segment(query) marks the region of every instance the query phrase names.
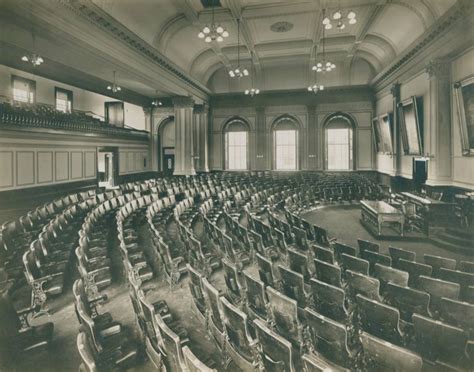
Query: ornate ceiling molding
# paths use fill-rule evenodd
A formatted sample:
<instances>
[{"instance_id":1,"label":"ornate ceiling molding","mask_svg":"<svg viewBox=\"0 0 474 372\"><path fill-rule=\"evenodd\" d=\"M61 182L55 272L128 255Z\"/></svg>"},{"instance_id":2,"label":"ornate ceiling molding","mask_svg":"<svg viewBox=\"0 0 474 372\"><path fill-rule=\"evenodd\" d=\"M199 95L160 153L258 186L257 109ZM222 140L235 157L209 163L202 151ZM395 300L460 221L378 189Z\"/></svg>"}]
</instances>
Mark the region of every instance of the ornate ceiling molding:
<instances>
[{"instance_id":1,"label":"ornate ceiling molding","mask_svg":"<svg viewBox=\"0 0 474 372\"><path fill-rule=\"evenodd\" d=\"M463 4L457 3L447 12L423 34L416 40L412 44L407 51L402 54L398 59L384 69L371 81L371 85L376 86L380 86L383 82L388 81L403 67L409 64L413 59L421 54L435 41L442 35L449 31L456 23L461 21L466 16L466 12L472 13L472 5L465 1Z\"/></svg>"},{"instance_id":2,"label":"ornate ceiling molding","mask_svg":"<svg viewBox=\"0 0 474 372\"><path fill-rule=\"evenodd\" d=\"M71 2L62 0L60 4L107 32L144 56L151 59L156 63L182 81L196 89L207 96L210 92L204 85L191 77L158 51L135 34L117 21L106 12L96 6L89 0L80 0Z\"/></svg>"}]
</instances>

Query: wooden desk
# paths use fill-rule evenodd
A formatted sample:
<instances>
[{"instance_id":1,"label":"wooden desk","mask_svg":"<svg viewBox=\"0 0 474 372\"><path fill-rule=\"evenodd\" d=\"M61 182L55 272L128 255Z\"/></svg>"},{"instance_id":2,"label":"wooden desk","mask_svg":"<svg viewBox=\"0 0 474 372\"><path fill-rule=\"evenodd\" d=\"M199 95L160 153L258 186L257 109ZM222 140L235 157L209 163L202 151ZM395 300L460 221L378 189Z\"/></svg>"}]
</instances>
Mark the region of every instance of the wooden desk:
<instances>
[{"instance_id":1,"label":"wooden desk","mask_svg":"<svg viewBox=\"0 0 474 372\"><path fill-rule=\"evenodd\" d=\"M361 200L361 218L364 222L368 222L373 225L377 226L378 235L381 236L382 225L387 222L392 223L398 223L400 226L400 236L403 236L404 216L402 212L383 201Z\"/></svg>"},{"instance_id":2,"label":"wooden desk","mask_svg":"<svg viewBox=\"0 0 474 372\"><path fill-rule=\"evenodd\" d=\"M433 226L449 226L454 220L454 209L455 203L446 202L433 199L427 196L421 196L408 192L401 192L400 194L409 202L415 205L416 213L422 220L423 224L423 229L426 234L429 234L429 228Z\"/></svg>"}]
</instances>

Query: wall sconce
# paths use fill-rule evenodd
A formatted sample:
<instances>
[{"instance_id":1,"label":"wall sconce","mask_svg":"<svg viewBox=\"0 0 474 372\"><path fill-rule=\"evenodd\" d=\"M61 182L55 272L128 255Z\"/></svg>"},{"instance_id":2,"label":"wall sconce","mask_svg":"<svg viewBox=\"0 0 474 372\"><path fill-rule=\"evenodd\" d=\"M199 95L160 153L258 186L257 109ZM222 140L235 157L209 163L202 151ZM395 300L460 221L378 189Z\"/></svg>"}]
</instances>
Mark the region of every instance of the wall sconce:
<instances>
[{"instance_id":1,"label":"wall sconce","mask_svg":"<svg viewBox=\"0 0 474 372\"><path fill-rule=\"evenodd\" d=\"M316 155L313 154L309 154L308 157L311 158L316 158Z\"/></svg>"},{"instance_id":2,"label":"wall sconce","mask_svg":"<svg viewBox=\"0 0 474 372\"><path fill-rule=\"evenodd\" d=\"M257 154L256 157L257 158L262 158L265 156L261 154Z\"/></svg>"}]
</instances>

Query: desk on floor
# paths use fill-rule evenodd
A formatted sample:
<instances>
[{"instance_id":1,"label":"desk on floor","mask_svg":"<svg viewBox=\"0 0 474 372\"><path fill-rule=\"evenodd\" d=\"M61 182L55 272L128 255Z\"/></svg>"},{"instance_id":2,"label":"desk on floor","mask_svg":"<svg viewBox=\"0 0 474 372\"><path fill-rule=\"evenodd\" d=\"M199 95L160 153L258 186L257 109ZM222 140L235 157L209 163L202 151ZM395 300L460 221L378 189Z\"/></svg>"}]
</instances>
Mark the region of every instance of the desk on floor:
<instances>
[{"instance_id":1,"label":"desk on floor","mask_svg":"<svg viewBox=\"0 0 474 372\"><path fill-rule=\"evenodd\" d=\"M387 223L393 224L394 223L399 224L399 228L400 236L403 236L404 216L402 212L383 201L361 200L361 216L362 222L367 224L372 225L377 228L378 235L380 236L382 231L382 224Z\"/></svg>"}]
</instances>

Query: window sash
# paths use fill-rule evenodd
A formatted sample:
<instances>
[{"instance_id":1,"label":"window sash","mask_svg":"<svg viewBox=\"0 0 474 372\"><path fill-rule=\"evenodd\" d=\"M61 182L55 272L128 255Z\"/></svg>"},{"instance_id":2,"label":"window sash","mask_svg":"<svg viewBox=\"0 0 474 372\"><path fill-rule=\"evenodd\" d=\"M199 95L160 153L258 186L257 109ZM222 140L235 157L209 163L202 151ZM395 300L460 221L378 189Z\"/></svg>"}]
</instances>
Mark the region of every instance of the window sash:
<instances>
[{"instance_id":1,"label":"window sash","mask_svg":"<svg viewBox=\"0 0 474 372\"><path fill-rule=\"evenodd\" d=\"M16 77L13 77L13 81L12 85L13 91L13 99L16 101L28 103L34 103L34 88L32 83L28 80Z\"/></svg>"},{"instance_id":2,"label":"window sash","mask_svg":"<svg viewBox=\"0 0 474 372\"><path fill-rule=\"evenodd\" d=\"M276 130L274 133L274 142L275 164L275 170L297 170L297 130Z\"/></svg>"},{"instance_id":3,"label":"window sash","mask_svg":"<svg viewBox=\"0 0 474 372\"><path fill-rule=\"evenodd\" d=\"M326 150L327 170L341 170L343 171L352 169L352 130L349 128L340 128L336 129L326 129L326 144L327 152Z\"/></svg>"},{"instance_id":4,"label":"window sash","mask_svg":"<svg viewBox=\"0 0 474 372\"><path fill-rule=\"evenodd\" d=\"M226 161L228 170L248 170L247 157L248 135L248 131L239 131L237 132L230 132L226 133Z\"/></svg>"}]
</instances>

